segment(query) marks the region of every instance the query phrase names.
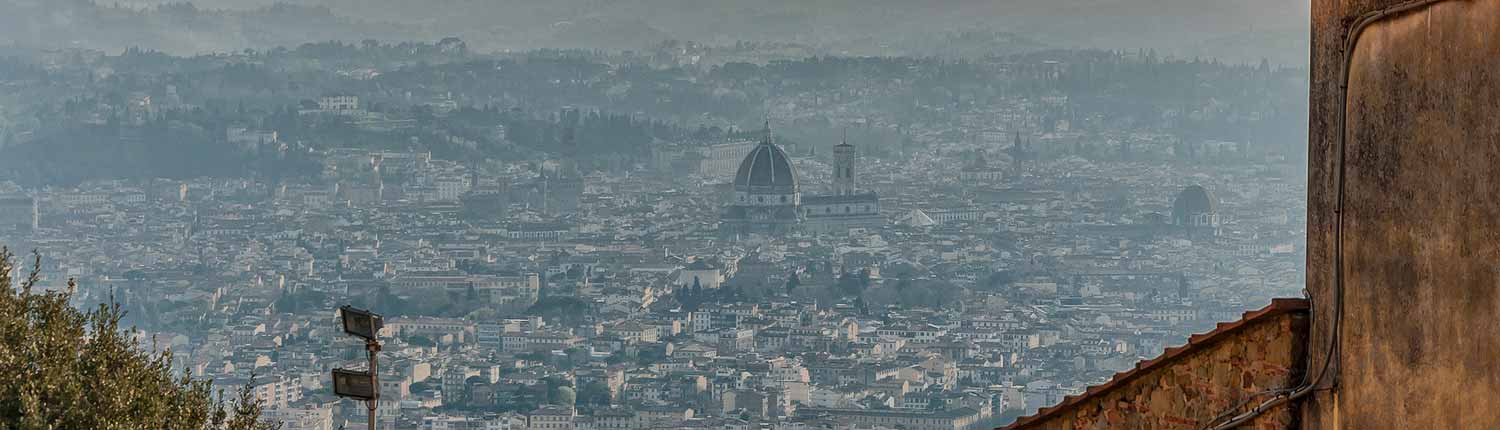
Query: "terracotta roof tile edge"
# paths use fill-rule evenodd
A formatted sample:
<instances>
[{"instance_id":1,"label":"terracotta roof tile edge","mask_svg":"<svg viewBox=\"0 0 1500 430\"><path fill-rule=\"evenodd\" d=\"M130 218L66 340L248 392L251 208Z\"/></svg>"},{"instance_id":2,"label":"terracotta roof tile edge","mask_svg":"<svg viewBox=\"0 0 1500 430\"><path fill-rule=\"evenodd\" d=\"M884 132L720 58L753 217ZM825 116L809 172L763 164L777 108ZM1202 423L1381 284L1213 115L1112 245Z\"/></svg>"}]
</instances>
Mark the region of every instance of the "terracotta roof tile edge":
<instances>
[{"instance_id":1,"label":"terracotta roof tile edge","mask_svg":"<svg viewBox=\"0 0 1500 430\"><path fill-rule=\"evenodd\" d=\"M1102 394L1126 383L1158 367L1174 361L1178 357L1196 350L1206 344L1211 344L1253 322L1290 313L1310 310L1310 304L1306 299L1292 298L1276 298L1267 306L1258 310L1245 312L1239 321L1220 323L1210 332L1192 335L1187 344L1168 348L1158 357L1138 362L1134 368L1116 374L1109 381L1087 388L1083 394L1076 396L1068 396L1061 402L1053 406L1040 408L1035 414L1018 418L1014 423L997 428L996 430L1018 430L1026 426L1054 416L1083 401Z\"/></svg>"}]
</instances>

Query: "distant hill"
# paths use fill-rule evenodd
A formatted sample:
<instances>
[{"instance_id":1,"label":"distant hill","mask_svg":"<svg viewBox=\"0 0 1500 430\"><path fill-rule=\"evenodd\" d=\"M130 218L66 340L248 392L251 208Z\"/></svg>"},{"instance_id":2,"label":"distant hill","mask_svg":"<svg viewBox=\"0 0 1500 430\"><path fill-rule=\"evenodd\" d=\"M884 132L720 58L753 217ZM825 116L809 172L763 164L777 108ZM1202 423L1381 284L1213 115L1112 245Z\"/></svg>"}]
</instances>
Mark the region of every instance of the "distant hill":
<instances>
[{"instance_id":1,"label":"distant hill","mask_svg":"<svg viewBox=\"0 0 1500 430\"><path fill-rule=\"evenodd\" d=\"M1302 65L1306 63L1310 0L671 0L286 0L277 4L267 0L198 0L199 8L247 11L302 11L308 17L280 20L228 12L213 12L229 26L225 36L162 28L161 33L179 32L187 41L169 42L174 46L192 47L270 43L302 37L302 41L337 38L344 40L461 37L480 50L556 47L616 49L644 48L668 38L726 45L742 40L792 42L836 53L858 48L860 55L918 55L929 54L978 55L989 51L975 46L951 49L943 40L960 33L1001 33L1015 36L990 41L1000 52L1038 45L1124 49L1153 48L1168 55L1214 57L1233 62L1257 62L1263 57L1280 64ZM125 4L141 7L159 4L164 0L136 0ZM50 0L0 0L0 4L45 3ZM68 23L52 12L43 21ZM17 30L0 28L0 33L10 37ZM145 20L156 25L172 21ZM35 8L21 8L23 16ZM33 21L13 16L20 23Z\"/></svg>"},{"instance_id":2,"label":"distant hill","mask_svg":"<svg viewBox=\"0 0 1500 430\"><path fill-rule=\"evenodd\" d=\"M279 46L294 47L304 43L334 40L356 41L367 38L386 40L410 40L424 36L406 24L370 22L338 15L327 7L279 4L251 9L232 9L228 10L201 8L191 3L175 3L139 8L97 4L84 0L0 0L0 45L47 49L76 47L100 49L116 53L130 47L138 47L178 54L192 54L267 48Z\"/></svg>"}]
</instances>

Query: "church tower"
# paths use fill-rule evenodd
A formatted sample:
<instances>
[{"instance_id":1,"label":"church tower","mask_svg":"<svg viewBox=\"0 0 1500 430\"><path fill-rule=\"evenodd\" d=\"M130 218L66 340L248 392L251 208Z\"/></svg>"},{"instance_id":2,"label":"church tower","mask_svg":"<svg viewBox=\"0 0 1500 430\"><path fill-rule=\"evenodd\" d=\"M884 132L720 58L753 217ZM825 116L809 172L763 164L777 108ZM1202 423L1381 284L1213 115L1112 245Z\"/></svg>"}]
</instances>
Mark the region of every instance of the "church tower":
<instances>
[{"instance_id":1,"label":"church tower","mask_svg":"<svg viewBox=\"0 0 1500 430\"><path fill-rule=\"evenodd\" d=\"M846 134L842 142L834 147L834 181L835 195L846 196L857 194L855 166L855 147L847 143Z\"/></svg>"},{"instance_id":2,"label":"church tower","mask_svg":"<svg viewBox=\"0 0 1500 430\"><path fill-rule=\"evenodd\" d=\"M575 178L581 175L578 165L579 150L576 140L576 125L571 125L563 129L563 134L561 140L561 158L558 170L558 176L565 178Z\"/></svg>"}]
</instances>

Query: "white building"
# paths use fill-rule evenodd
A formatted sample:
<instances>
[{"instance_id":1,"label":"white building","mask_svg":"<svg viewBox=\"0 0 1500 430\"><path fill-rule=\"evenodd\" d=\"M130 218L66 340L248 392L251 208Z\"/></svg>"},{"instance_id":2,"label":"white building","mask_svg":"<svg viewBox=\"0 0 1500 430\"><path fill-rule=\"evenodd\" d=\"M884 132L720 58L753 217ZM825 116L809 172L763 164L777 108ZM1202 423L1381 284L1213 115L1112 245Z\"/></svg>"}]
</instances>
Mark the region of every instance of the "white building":
<instances>
[{"instance_id":1,"label":"white building","mask_svg":"<svg viewBox=\"0 0 1500 430\"><path fill-rule=\"evenodd\" d=\"M319 109L326 112L331 113L345 114L354 113L359 110L359 100L358 96L350 95L328 95L320 98L318 102Z\"/></svg>"},{"instance_id":2,"label":"white building","mask_svg":"<svg viewBox=\"0 0 1500 430\"><path fill-rule=\"evenodd\" d=\"M715 264L700 259L690 264L679 272L676 284L681 287L686 288L691 287L696 282L703 289L718 289L726 279L724 271Z\"/></svg>"},{"instance_id":3,"label":"white building","mask_svg":"<svg viewBox=\"0 0 1500 430\"><path fill-rule=\"evenodd\" d=\"M242 127L233 127L226 130L226 138L229 144L241 150L249 150L261 147L275 143L279 141L279 136L276 131L260 130L255 130Z\"/></svg>"},{"instance_id":4,"label":"white building","mask_svg":"<svg viewBox=\"0 0 1500 430\"><path fill-rule=\"evenodd\" d=\"M333 408L318 404L305 403L299 405L280 408L267 408L262 414L263 419L270 422L282 422L282 430L333 430Z\"/></svg>"}]
</instances>

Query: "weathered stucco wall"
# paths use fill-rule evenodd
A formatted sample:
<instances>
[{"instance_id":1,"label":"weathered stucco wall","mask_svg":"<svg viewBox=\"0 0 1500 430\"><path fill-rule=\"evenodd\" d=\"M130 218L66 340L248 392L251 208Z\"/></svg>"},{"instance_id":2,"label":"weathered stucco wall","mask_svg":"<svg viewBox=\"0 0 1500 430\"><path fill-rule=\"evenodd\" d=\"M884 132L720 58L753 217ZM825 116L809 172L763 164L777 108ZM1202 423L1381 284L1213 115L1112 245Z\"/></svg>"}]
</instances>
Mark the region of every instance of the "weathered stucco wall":
<instances>
[{"instance_id":1,"label":"weathered stucco wall","mask_svg":"<svg viewBox=\"0 0 1500 430\"><path fill-rule=\"evenodd\" d=\"M1162 429L1198 430L1207 422L1253 393L1290 386L1300 382L1305 359L1308 322L1307 303L1301 300L1279 299L1268 308L1247 315L1239 322L1222 324L1214 332L1194 337L1189 345L1172 349L1155 360L1140 363L1136 369L1116 376L1110 383L1092 388L1084 395L1020 420L1007 429L1045 430ZM1296 416L1291 409L1281 408L1250 422L1252 428L1267 430L1295 428Z\"/></svg>"},{"instance_id":2,"label":"weathered stucco wall","mask_svg":"<svg viewBox=\"0 0 1500 430\"><path fill-rule=\"evenodd\" d=\"M1344 313L1337 340L1337 388L1315 393L1302 407L1304 429L1500 429L1500 362L1500 213L1500 33L1500 0L1452 0L1415 10L1375 24L1365 32L1353 54L1347 124L1344 256ZM1333 335L1334 303L1335 232L1339 163L1337 113L1343 106L1339 97L1341 51L1347 29L1358 16L1405 0L1313 0L1312 89L1311 93L1308 286L1316 306L1310 347L1316 370Z\"/></svg>"}]
</instances>

